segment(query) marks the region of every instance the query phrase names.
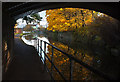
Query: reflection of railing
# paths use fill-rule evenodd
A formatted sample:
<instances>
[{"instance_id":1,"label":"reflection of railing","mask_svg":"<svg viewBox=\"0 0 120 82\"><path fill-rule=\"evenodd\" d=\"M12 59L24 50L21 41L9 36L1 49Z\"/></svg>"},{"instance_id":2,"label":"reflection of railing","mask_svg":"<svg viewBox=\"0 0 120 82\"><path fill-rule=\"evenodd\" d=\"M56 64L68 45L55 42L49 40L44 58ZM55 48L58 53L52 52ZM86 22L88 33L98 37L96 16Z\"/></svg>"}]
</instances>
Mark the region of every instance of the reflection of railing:
<instances>
[{"instance_id":1,"label":"reflection of railing","mask_svg":"<svg viewBox=\"0 0 120 82\"><path fill-rule=\"evenodd\" d=\"M78 63L86 68L92 72L107 80L114 80L116 79L112 77L94 68L85 63L80 60L76 58L71 55L70 55L59 49L51 44L46 42L47 41L40 40L38 37L37 40L37 45L35 46L39 49L37 49L39 54L41 55L39 56L42 56L42 50L44 54L44 59L41 57L43 61L44 61L45 68L47 68L47 69L50 74L52 79L54 80L53 73L52 74L53 68L54 67L59 74L63 79L63 80L67 80L64 76L58 69L53 62L53 57L54 49L55 49L60 52L64 54L68 57L70 61L69 60L70 64L70 79L68 80L72 80L73 79L72 76L73 70L73 66L72 62L75 61L77 63ZM46 54L46 44L50 45L52 48L52 52L51 61L50 59ZM46 64L46 57L48 59L51 64L51 71L49 70ZM42 47L42 41L44 44L44 50Z\"/></svg>"}]
</instances>

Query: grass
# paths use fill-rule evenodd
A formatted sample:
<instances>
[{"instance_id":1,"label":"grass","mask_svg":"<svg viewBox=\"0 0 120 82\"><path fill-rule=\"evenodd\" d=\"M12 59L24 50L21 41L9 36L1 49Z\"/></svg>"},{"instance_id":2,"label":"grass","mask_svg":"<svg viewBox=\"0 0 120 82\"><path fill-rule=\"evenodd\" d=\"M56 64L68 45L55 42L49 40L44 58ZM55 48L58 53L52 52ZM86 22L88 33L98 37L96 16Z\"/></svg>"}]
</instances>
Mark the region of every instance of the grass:
<instances>
[{"instance_id":1,"label":"grass","mask_svg":"<svg viewBox=\"0 0 120 82\"><path fill-rule=\"evenodd\" d=\"M20 37L27 34L32 34L30 33L14 33L14 35L20 34Z\"/></svg>"}]
</instances>

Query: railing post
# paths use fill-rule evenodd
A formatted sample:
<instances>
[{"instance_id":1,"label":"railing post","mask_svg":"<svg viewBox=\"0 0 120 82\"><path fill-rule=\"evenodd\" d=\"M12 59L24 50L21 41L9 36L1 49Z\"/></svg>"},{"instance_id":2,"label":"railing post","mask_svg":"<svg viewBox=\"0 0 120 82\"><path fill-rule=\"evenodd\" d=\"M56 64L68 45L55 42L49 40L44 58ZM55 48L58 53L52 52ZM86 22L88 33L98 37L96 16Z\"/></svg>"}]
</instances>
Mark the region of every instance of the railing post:
<instances>
[{"instance_id":1,"label":"railing post","mask_svg":"<svg viewBox=\"0 0 120 82\"><path fill-rule=\"evenodd\" d=\"M72 82L73 78L72 73L73 75L73 61L70 57L70 82Z\"/></svg>"},{"instance_id":2,"label":"railing post","mask_svg":"<svg viewBox=\"0 0 120 82\"><path fill-rule=\"evenodd\" d=\"M51 60L53 63L53 56L54 52L53 49L53 45L52 47L52 51ZM53 64L51 62L51 72L53 78Z\"/></svg>"},{"instance_id":3,"label":"railing post","mask_svg":"<svg viewBox=\"0 0 120 82\"><path fill-rule=\"evenodd\" d=\"M35 39L34 41L34 48L35 46Z\"/></svg>"},{"instance_id":4,"label":"railing post","mask_svg":"<svg viewBox=\"0 0 120 82\"><path fill-rule=\"evenodd\" d=\"M36 41L36 51L37 49L37 39Z\"/></svg>"},{"instance_id":5,"label":"railing post","mask_svg":"<svg viewBox=\"0 0 120 82\"><path fill-rule=\"evenodd\" d=\"M39 38L38 40L38 55L39 53Z\"/></svg>"},{"instance_id":6,"label":"railing post","mask_svg":"<svg viewBox=\"0 0 120 82\"><path fill-rule=\"evenodd\" d=\"M46 49L46 42L44 42L44 53L45 51L44 56L44 69L46 69L46 66L45 68L46 64L46 55L45 57Z\"/></svg>"},{"instance_id":7,"label":"railing post","mask_svg":"<svg viewBox=\"0 0 120 82\"><path fill-rule=\"evenodd\" d=\"M40 53L41 58L42 56L42 40L40 40L40 48L41 46Z\"/></svg>"}]
</instances>

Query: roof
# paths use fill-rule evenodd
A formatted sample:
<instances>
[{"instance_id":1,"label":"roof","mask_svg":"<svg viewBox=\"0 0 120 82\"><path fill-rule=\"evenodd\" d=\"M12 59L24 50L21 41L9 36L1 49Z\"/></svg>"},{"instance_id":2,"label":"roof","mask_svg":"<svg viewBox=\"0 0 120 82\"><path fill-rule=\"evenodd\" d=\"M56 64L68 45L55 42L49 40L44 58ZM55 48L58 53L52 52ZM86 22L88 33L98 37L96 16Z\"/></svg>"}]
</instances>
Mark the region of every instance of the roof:
<instances>
[{"instance_id":1,"label":"roof","mask_svg":"<svg viewBox=\"0 0 120 82\"><path fill-rule=\"evenodd\" d=\"M24 31L28 31L33 30L33 27L31 26L35 26L37 25L29 24L27 25L23 28Z\"/></svg>"}]
</instances>

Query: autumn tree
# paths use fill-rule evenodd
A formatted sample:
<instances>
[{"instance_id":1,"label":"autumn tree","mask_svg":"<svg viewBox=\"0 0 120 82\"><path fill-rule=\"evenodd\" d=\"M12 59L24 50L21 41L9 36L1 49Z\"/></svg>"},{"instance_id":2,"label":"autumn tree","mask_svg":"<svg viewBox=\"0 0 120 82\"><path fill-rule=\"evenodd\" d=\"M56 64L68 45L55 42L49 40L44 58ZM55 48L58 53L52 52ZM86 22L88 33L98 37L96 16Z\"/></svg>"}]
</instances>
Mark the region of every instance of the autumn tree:
<instances>
[{"instance_id":1,"label":"autumn tree","mask_svg":"<svg viewBox=\"0 0 120 82\"><path fill-rule=\"evenodd\" d=\"M26 16L22 19L26 21L26 24L31 23L33 21L30 17Z\"/></svg>"},{"instance_id":2,"label":"autumn tree","mask_svg":"<svg viewBox=\"0 0 120 82\"><path fill-rule=\"evenodd\" d=\"M37 13L32 14L30 15L32 18L33 20L34 18L35 22L39 23L41 21L42 17L39 17L41 16Z\"/></svg>"},{"instance_id":3,"label":"autumn tree","mask_svg":"<svg viewBox=\"0 0 120 82\"><path fill-rule=\"evenodd\" d=\"M32 22L34 23L37 22L35 23L40 23L40 22L42 18L43 17L39 17L41 16L37 13L36 13L23 17L23 20L25 20L27 24Z\"/></svg>"},{"instance_id":4,"label":"autumn tree","mask_svg":"<svg viewBox=\"0 0 120 82\"><path fill-rule=\"evenodd\" d=\"M96 36L96 35L102 38L106 43L107 44L112 47L118 46L119 44L120 39L119 36L120 38L120 33L119 24L120 22L114 18L111 17L105 14L101 13L96 13L100 15L99 16L95 16L95 18L94 22L90 25L90 30L89 28L90 34L88 35L92 35Z\"/></svg>"},{"instance_id":5,"label":"autumn tree","mask_svg":"<svg viewBox=\"0 0 120 82\"><path fill-rule=\"evenodd\" d=\"M85 26L92 22L93 18L93 16L92 18L93 14L91 10L79 8L62 8L58 9L48 10L46 12L47 20L49 24L48 23L48 28L47 28L48 30L57 31L75 31L75 30Z\"/></svg>"}]
</instances>

